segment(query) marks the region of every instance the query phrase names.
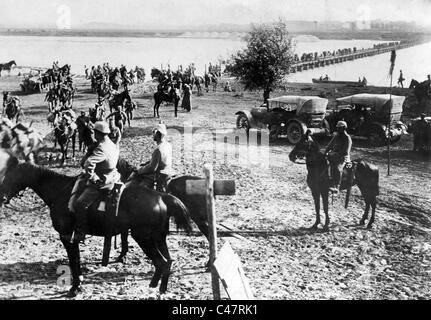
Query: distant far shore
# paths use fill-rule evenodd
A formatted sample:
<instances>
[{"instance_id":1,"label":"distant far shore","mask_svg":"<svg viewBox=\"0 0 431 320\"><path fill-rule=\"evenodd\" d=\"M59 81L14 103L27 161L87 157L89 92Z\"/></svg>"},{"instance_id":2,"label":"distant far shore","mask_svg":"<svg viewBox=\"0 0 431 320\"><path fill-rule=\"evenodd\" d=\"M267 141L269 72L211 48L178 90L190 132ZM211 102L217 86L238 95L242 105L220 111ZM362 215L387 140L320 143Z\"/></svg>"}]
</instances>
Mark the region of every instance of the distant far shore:
<instances>
[{"instance_id":1,"label":"distant far shore","mask_svg":"<svg viewBox=\"0 0 431 320\"><path fill-rule=\"evenodd\" d=\"M130 37L153 38L199 38L240 39L247 33L243 31L232 31L208 32L204 30L200 31L195 30L191 31L183 30L91 30L78 29L74 30L44 29L14 29L0 29L0 36L27 36L78 37ZM314 36L321 40L373 40L390 41L417 38L424 38L431 39L431 33L421 32L410 32L377 30L349 31L342 30L320 31L309 31L305 30L300 32L291 32L292 36L307 35Z\"/></svg>"}]
</instances>

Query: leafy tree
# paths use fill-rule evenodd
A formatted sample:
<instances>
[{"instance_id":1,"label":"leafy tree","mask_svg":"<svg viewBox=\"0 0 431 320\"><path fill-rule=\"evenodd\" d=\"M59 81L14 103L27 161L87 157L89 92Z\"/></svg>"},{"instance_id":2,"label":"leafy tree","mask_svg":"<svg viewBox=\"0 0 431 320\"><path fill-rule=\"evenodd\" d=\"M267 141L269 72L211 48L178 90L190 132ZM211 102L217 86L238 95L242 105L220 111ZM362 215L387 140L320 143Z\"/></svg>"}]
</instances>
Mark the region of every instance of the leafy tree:
<instances>
[{"instance_id":1,"label":"leafy tree","mask_svg":"<svg viewBox=\"0 0 431 320\"><path fill-rule=\"evenodd\" d=\"M286 23L281 20L272 24L253 25L253 28L246 37L247 48L240 51L232 56L227 66L227 71L232 75L240 79L244 85L246 90L273 88L281 83L289 72L293 62L294 50L294 45L289 35Z\"/></svg>"}]
</instances>

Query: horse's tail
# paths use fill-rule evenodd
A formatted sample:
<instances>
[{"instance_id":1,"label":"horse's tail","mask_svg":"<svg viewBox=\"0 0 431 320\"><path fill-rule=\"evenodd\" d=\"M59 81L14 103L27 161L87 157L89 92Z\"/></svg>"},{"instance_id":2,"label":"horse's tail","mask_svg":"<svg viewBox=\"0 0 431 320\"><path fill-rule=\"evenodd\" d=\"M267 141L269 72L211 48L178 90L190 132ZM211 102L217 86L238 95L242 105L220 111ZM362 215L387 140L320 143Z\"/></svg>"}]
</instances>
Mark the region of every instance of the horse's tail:
<instances>
[{"instance_id":1,"label":"horse's tail","mask_svg":"<svg viewBox=\"0 0 431 320\"><path fill-rule=\"evenodd\" d=\"M168 215L174 217L177 228L182 228L188 233L192 232L192 228L190 220L190 215L189 211L182 201L176 197L172 195L168 194L163 194L162 198L168 209Z\"/></svg>"}]
</instances>

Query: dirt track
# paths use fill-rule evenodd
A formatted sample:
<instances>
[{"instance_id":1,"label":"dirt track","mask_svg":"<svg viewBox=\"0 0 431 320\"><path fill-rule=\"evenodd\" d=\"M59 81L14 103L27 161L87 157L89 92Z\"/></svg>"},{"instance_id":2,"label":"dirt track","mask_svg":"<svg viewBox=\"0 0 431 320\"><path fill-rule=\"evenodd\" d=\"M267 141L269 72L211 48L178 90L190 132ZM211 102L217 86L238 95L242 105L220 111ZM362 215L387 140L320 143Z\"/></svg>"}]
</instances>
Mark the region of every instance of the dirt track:
<instances>
[{"instance_id":1,"label":"dirt track","mask_svg":"<svg viewBox=\"0 0 431 320\"><path fill-rule=\"evenodd\" d=\"M391 177L386 175L386 148L368 148L355 139L352 158L364 158L380 167L380 193L375 225L371 231L357 225L364 207L358 188L354 188L349 210L343 208L344 193L330 206L331 228L329 232L310 233L306 228L311 226L315 217L311 195L305 183L306 172L304 166L289 162L287 156L292 147L285 141L272 142L269 149L269 168L259 168L256 162L256 149L239 146L240 154L249 156L254 165L229 155L214 163L216 179L235 179L237 183L237 195L232 197L219 197L216 203L218 220L235 229L269 231L274 233L246 236L249 241L223 237L220 243L228 240L240 257L256 298L265 299L430 299L431 261L431 161L411 153L412 137L404 137L392 149ZM0 299L62 299L68 288L57 286L56 267L67 263L66 253L52 227L47 208L38 209L43 203L29 190L21 199L12 201L14 206L21 208L20 212L4 208L0 213ZM157 293L147 287L153 272L152 266L134 241L130 240L131 249L125 264L111 264L106 268L101 268L102 239L92 237L80 248L84 266L84 277L82 299L154 299ZM165 299L208 299L212 298L210 276L204 269L209 245L204 237L173 234L168 239L168 244L175 263ZM235 123L235 112L260 104L261 93L246 93L242 96L235 93L210 93L200 97L193 96L193 110L191 114L180 112L178 119L173 117L173 106L161 107L160 114L167 127L183 130L184 123L192 121L194 128L233 130ZM150 136L151 130L158 121L152 117L152 99L150 93L142 94L142 88L134 87L135 99L138 104L138 111L131 128L127 128L121 146L122 156L137 166L148 158L154 146ZM202 176L202 165L220 156L211 149L212 138L207 134L194 137L194 145L200 148L192 157L188 150L182 150L183 137L174 136L174 167L179 174L190 173ZM26 121L35 120L34 126L50 138L44 94L19 97L23 102ZM339 87L336 93L332 87L294 85L288 88L289 94L311 95L325 91L331 97L351 94L356 89ZM88 84L80 81L74 110L87 109L95 102L95 95L90 93ZM78 174L80 152L76 160L68 160L65 168L59 168L57 163L50 163L42 156L41 164L69 174ZM18 90L19 78L0 78L1 90ZM112 260L117 253L114 249L111 254ZM375 93L385 89L372 88Z\"/></svg>"}]
</instances>

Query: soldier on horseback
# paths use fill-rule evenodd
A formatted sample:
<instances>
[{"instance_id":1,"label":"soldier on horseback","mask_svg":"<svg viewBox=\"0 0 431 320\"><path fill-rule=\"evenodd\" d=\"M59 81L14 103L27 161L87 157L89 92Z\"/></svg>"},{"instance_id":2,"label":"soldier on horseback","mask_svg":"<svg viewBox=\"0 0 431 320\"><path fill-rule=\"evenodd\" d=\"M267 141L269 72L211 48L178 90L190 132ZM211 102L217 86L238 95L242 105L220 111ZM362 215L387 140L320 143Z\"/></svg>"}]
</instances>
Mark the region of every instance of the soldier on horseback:
<instances>
[{"instance_id":1,"label":"soldier on horseback","mask_svg":"<svg viewBox=\"0 0 431 320\"><path fill-rule=\"evenodd\" d=\"M153 153L150 161L142 165L140 169L136 172L135 178L143 182L146 187L153 189L156 185L156 190L160 192L166 192L166 187L171 178L173 173L172 168L172 145L166 140L167 132L166 126L163 124L159 124L153 131L153 138L157 145L157 146Z\"/></svg>"},{"instance_id":2,"label":"soldier on horseback","mask_svg":"<svg viewBox=\"0 0 431 320\"><path fill-rule=\"evenodd\" d=\"M83 241L87 230L87 210L100 196L101 191L110 191L114 186L114 184L120 181L120 176L116 168L119 157L119 150L107 135L110 133L109 125L105 122L100 121L95 123L94 128L95 137L97 144L94 149L90 152L83 162L83 167L86 173L78 179L73 190L69 208L75 212L75 231L72 235L72 240ZM85 189L75 202L74 197L76 192L85 182Z\"/></svg>"},{"instance_id":3,"label":"soldier on horseback","mask_svg":"<svg viewBox=\"0 0 431 320\"><path fill-rule=\"evenodd\" d=\"M347 128L347 123L344 121L339 121L336 126L337 132L336 134L329 143L325 150L325 154L328 160L330 168L331 186L329 189L330 192L337 194L339 191L341 180L342 175L345 164L351 162L350 158L350 154L352 145L352 140L349 134L346 132Z\"/></svg>"}]
</instances>

